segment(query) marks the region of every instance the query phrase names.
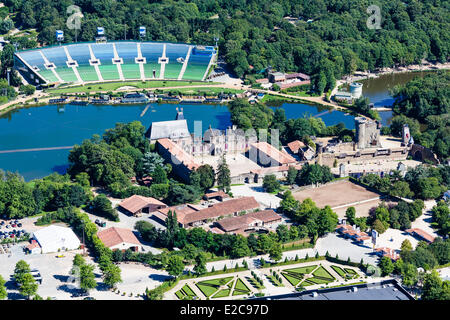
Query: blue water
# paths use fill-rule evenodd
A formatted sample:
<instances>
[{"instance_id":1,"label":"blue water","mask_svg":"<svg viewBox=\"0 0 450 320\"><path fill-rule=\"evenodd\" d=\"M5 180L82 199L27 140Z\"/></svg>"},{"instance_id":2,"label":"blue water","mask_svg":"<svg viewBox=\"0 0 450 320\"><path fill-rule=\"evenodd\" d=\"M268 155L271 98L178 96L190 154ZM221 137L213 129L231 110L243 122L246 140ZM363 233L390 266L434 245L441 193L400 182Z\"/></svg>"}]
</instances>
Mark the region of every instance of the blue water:
<instances>
[{"instance_id":1,"label":"blue water","mask_svg":"<svg viewBox=\"0 0 450 320\"><path fill-rule=\"evenodd\" d=\"M123 106L105 106L91 105L85 106L67 105L63 107L54 105L19 109L11 112L0 118L0 150L8 150L51 147L70 146L81 143L85 139L91 138L93 134L102 134L106 129L114 127L117 122L125 123L138 120L148 129L152 121L175 120L176 108L182 107L190 132L194 131L194 121L202 121L202 128L204 132L209 126L223 130L231 125L230 115L226 106L222 105L202 105L152 104L144 116L140 116L147 105ZM0 154L0 168L6 171L20 172L27 181L45 176L54 172L65 173L68 166L68 155L70 150L60 150L24 152ZM342 121L350 129L354 129L354 117L339 111L326 112L327 110L304 104L283 104L287 118L294 118L318 115L323 119L326 125L334 125Z\"/></svg>"}]
</instances>

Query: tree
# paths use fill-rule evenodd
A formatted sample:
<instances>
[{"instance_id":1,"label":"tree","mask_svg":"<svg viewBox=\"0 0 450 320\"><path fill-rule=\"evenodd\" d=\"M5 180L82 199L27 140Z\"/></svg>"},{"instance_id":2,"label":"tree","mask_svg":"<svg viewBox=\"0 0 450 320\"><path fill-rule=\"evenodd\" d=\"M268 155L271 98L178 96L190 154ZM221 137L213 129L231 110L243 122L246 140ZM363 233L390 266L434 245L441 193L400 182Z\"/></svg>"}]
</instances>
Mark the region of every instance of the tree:
<instances>
[{"instance_id":1,"label":"tree","mask_svg":"<svg viewBox=\"0 0 450 320\"><path fill-rule=\"evenodd\" d=\"M238 258L250 255L250 248L249 250L247 239L242 235L236 235L236 237L233 243L230 255L233 258Z\"/></svg>"},{"instance_id":2,"label":"tree","mask_svg":"<svg viewBox=\"0 0 450 320\"><path fill-rule=\"evenodd\" d=\"M386 230L386 229L383 223L378 219L376 219L373 224L372 226L374 230L375 230L380 234L384 233Z\"/></svg>"},{"instance_id":3,"label":"tree","mask_svg":"<svg viewBox=\"0 0 450 320\"><path fill-rule=\"evenodd\" d=\"M6 289L5 284L6 283L2 276L0 274L0 300L3 300L7 298L7 293Z\"/></svg>"},{"instance_id":4,"label":"tree","mask_svg":"<svg viewBox=\"0 0 450 320\"><path fill-rule=\"evenodd\" d=\"M263 188L264 188L266 192L272 193L277 191L280 187L280 184L275 175L265 175L263 179Z\"/></svg>"},{"instance_id":5,"label":"tree","mask_svg":"<svg viewBox=\"0 0 450 320\"><path fill-rule=\"evenodd\" d=\"M171 276L177 277L183 273L185 266L183 260L184 259L180 256L175 255L170 257L169 256L168 263L166 269Z\"/></svg>"},{"instance_id":6,"label":"tree","mask_svg":"<svg viewBox=\"0 0 450 320\"><path fill-rule=\"evenodd\" d=\"M152 176L152 182L156 184L163 184L167 183L167 175L163 168L161 166L157 165L153 171Z\"/></svg>"},{"instance_id":7,"label":"tree","mask_svg":"<svg viewBox=\"0 0 450 320\"><path fill-rule=\"evenodd\" d=\"M83 264L80 268L80 275L79 273L80 279L80 288L85 291L87 292L92 289L94 289L97 285L97 283L95 279L94 269L94 265L87 264Z\"/></svg>"},{"instance_id":8,"label":"tree","mask_svg":"<svg viewBox=\"0 0 450 320\"><path fill-rule=\"evenodd\" d=\"M407 198L411 198L413 196L413 192L410 190L409 185L407 182L401 181L397 181L395 182L394 182L389 192L389 195L397 197Z\"/></svg>"},{"instance_id":9,"label":"tree","mask_svg":"<svg viewBox=\"0 0 450 320\"><path fill-rule=\"evenodd\" d=\"M405 251L404 252L408 251L412 251L413 249L411 242L407 239L406 239L402 242L401 247L401 251Z\"/></svg>"},{"instance_id":10,"label":"tree","mask_svg":"<svg viewBox=\"0 0 450 320\"><path fill-rule=\"evenodd\" d=\"M114 208L112 208L112 204L110 200L103 194L99 194L99 195L95 197L91 204L92 208L92 212L96 215L106 218L110 220L118 222L120 220L118 214Z\"/></svg>"},{"instance_id":11,"label":"tree","mask_svg":"<svg viewBox=\"0 0 450 320\"><path fill-rule=\"evenodd\" d=\"M347 222L350 226L351 225L355 224L356 215L356 211L354 207L350 207L346 209L345 218L346 216Z\"/></svg>"},{"instance_id":12,"label":"tree","mask_svg":"<svg viewBox=\"0 0 450 320\"><path fill-rule=\"evenodd\" d=\"M140 172L142 176L148 175L152 176L157 166L162 167L163 167L164 160L158 153L154 152L145 152L143 156L141 161L142 163L142 168L141 172Z\"/></svg>"},{"instance_id":13,"label":"tree","mask_svg":"<svg viewBox=\"0 0 450 320\"><path fill-rule=\"evenodd\" d=\"M111 262L107 264L106 268L104 268L103 273L103 282L112 289L117 283L122 282L121 273L121 268L116 265Z\"/></svg>"},{"instance_id":14,"label":"tree","mask_svg":"<svg viewBox=\"0 0 450 320\"><path fill-rule=\"evenodd\" d=\"M439 275L435 269L430 274L426 274L424 280L422 291L421 300L449 300L450 296L449 281L442 281Z\"/></svg>"},{"instance_id":15,"label":"tree","mask_svg":"<svg viewBox=\"0 0 450 320\"><path fill-rule=\"evenodd\" d=\"M195 258L195 262L194 271L199 275L205 274L207 270L206 267L206 257L205 253L201 252L199 252Z\"/></svg>"},{"instance_id":16,"label":"tree","mask_svg":"<svg viewBox=\"0 0 450 320\"><path fill-rule=\"evenodd\" d=\"M16 282L20 284L24 275L30 273L31 271L30 266L24 260L20 260L15 264L14 274L13 276Z\"/></svg>"},{"instance_id":17,"label":"tree","mask_svg":"<svg viewBox=\"0 0 450 320\"><path fill-rule=\"evenodd\" d=\"M391 274L394 270L394 265L389 257L382 257L379 263L379 266L381 270L383 276L385 276Z\"/></svg>"},{"instance_id":18,"label":"tree","mask_svg":"<svg viewBox=\"0 0 450 320\"><path fill-rule=\"evenodd\" d=\"M229 192L231 184L230 170L226 162L225 156L222 156L221 162L219 164L217 170L217 182L219 190L224 190L227 192Z\"/></svg>"},{"instance_id":19,"label":"tree","mask_svg":"<svg viewBox=\"0 0 450 320\"><path fill-rule=\"evenodd\" d=\"M192 184L198 187L204 191L208 190L214 186L215 179L215 175L214 170L210 165L206 164L199 167L193 172L191 174L191 184Z\"/></svg>"},{"instance_id":20,"label":"tree","mask_svg":"<svg viewBox=\"0 0 450 320\"><path fill-rule=\"evenodd\" d=\"M418 279L418 273L417 269L414 265L409 263L404 263L402 269L401 268L402 279L402 283L407 286L411 287L415 285L417 283Z\"/></svg>"},{"instance_id":21,"label":"tree","mask_svg":"<svg viewBox=\"0 0 450 320\"><path fill-rule=\"evenodd\" d=\"M275 261L277 261L281 260L282 256L282 248L280 243L275 241L269 251L269 258Z\"/></svg>"},{"instance_id":22,"label":"tree","mask_svg":"<svg viewBox=\"0 0 450 320\"><path fill-rule=\"evenodd\" d=\"M289 185L290 185L294 184L298 173L298 170L294 168L296 167L290 166L289 165L287 176L287 181Z\"/></svg>"},{"instance_id":23,"label":"tree","mask_svg":"<svg viewBox=\"0 0 450 320\"><path fill-rule=\"evenodd\" d=\"M28 299L37 293L38 285L36 281L31 273L26 273L21 276L19 284L19 293L24 296Z\"/></svg>"}]
</instances>

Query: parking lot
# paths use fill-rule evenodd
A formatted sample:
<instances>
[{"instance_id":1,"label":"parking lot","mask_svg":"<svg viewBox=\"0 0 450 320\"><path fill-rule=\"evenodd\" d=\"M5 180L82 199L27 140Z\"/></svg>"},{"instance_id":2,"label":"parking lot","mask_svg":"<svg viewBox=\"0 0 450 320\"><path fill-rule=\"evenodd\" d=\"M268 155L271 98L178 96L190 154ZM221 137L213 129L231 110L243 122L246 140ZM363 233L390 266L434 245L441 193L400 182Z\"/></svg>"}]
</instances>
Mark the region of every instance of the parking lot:
<instances>
[{"instance_id":1,"label":"parking lot","mask_svg":"<svg viewBox=\"0 0 450 320\"><path fill-rule=\"evenodd\" d=\"M12 241L23 238L30 235L24 228L23 224L18 220L0 220L0 243L6 243L7 240ZM0 246L0 254L8 253L8 247Z\"/></svg>"}]
</instances>

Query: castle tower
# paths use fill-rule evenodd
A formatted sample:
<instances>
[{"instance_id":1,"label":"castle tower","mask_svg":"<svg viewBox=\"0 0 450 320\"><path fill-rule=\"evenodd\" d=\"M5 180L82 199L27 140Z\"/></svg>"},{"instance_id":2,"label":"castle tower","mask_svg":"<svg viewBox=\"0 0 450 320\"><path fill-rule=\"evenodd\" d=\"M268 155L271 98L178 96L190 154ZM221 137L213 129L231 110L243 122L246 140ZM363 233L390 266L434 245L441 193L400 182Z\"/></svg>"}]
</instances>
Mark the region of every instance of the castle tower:
<instances>
[{"instance_id":1,"label":"castle tower","mask_svg":"<svg viewBox=\"0 0 450 320\"><path fill-rule=\"evenodd\" d=\"M357 143L357 149L375 148L381 146L380 139L379 141L380 133L380 126L378 122L367 119L363 117L356 117L355 120L356 135Z\"/></svg>"},{"instance_id":2,"label":"castle tower","mask_svg":"<svg viewBox=\"0 0 450 320\"><path fill-rule=\"evenodd\" d=\"M361 97L362 95L362 89L363 85L362 83L354 82L350 84L350 92L353 98L353 99L357 99Z\"/></svg>"}]
</instances>

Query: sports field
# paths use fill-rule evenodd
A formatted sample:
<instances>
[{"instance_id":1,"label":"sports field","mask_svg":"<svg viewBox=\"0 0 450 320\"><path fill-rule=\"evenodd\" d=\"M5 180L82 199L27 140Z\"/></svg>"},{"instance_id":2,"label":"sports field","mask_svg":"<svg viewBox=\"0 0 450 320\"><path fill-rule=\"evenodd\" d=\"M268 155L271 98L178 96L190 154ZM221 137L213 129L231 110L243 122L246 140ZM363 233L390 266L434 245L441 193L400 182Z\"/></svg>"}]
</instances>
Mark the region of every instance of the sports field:
<instances>
[{"instance_id":1,"label":"sports field","mask_svg":"<svg viewBox=\"0 0 450 320\"><path fill-rule=\"evenodd\" d=\"M371 207L377 206L380 201L380 195L374 192L370 191L363 187L346 180L335 182L317 188L313 188L296 192L292 194L296 200L302 201L307 198L311 198L319 208L328 205L336 211L340 217L345 215L345 211L348 206L354 206L357 212L357 216L366 216Z\"/></svg>"}]
</instances>

